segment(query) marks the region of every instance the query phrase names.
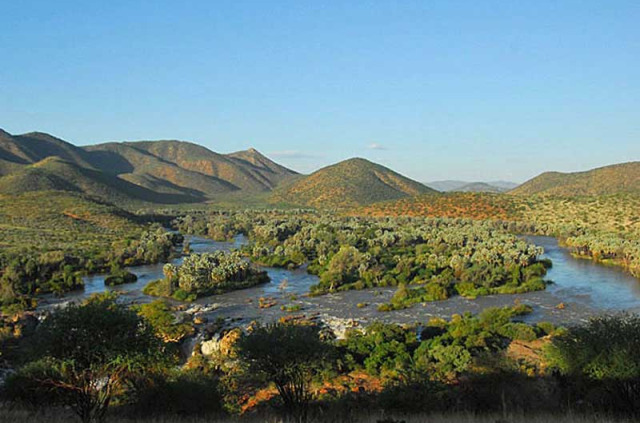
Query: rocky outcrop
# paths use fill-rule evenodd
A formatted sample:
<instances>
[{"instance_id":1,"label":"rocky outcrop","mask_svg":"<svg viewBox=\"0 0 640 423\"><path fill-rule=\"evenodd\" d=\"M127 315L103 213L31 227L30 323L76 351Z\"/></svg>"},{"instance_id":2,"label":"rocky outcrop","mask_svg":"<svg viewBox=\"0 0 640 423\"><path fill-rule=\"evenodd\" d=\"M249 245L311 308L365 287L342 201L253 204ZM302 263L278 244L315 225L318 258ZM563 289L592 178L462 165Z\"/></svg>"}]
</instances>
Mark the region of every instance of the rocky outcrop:
<instances>
[{"instance_id":1,"label":"rocky outcrop","mask_svg":"<svg viewBox=\"0 0 640 423\"><path fill-rule=\"evenodd\" d=\"M336 339L344 339L348 330L359 327L360 326L360 322L354 319L340 318L328 315L322 315L319 320L328 328L329 328L334 335Z\"/></svg>"},{"instance_id":2,"label":"rocky outcrop","mask_svg":"<svg viewBox=\"0 0 640 423\"><path fill-rule=\"evenodd\" d=\"M234 328L234 329L224 332L216 334L209 340L202 342L200 347L203 355L208 357L216 355L219 355L223 357L232 357L234 354L234 346L242 334L242 330L239 328Z\"/></svg>"}]
</instances>

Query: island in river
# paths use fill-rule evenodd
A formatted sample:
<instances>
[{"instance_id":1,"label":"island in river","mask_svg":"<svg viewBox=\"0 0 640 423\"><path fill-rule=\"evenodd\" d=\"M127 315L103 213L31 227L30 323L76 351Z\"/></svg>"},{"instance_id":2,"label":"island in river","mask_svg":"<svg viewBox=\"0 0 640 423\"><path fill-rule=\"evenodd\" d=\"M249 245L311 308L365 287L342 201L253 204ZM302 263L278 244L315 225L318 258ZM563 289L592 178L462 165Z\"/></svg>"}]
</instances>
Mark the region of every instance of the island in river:
<instances>
[{"instance_id":1,"label":"island in river","mask_svg":"<svg viewBox=\"0 0 640 423\"><path fill-rule=\"evenodd\" d=\"M628 311L640 312L640 282L620 268L604 266L588 260L576 259L552 237L530 236L527 241L544 248L544 257L553 261L553 267L548 271L547 278L551 281L546 290L519 294L488 295L472 299L456 296L446 300L422 303L406 309L380 313L376 306L389 302L396 288L378 288L334 293L318 296L308 296L309 288L318 282L318 277L308 273L305 267L290 269L265 267L271 282L257 286L198 299L193 303L198 309L206 310L206 317L210 319L221 317L249 322L254 320L273 321L294 311L309 316L353 320L365 325L369 322L378 321L401 323L414 323L434 317L446 317L465 312L476 313L486 308L512 305L519 302L531 305L534 311L522 319L526 321L548 321L561 324L577 323L604 312ZM117 286L105 286L105 278L109 275L92 275L84 278L84 289L59 297L48 295L40 297L39 310L56 307L69 301L77 301L103 291L117 291L130 303L151 302L153 298L141 292L146 285L163 277L163 263L126 268L138 278L136 282ZM247 243L247 239L241 234L229 242L221 242L197 236L186 235L192 254L219 251L229 252L238 249ZM170 262L179 266L185 257L179 257ZM265 309L265 301L274 306Z\"/></svg>"}]
</instances>

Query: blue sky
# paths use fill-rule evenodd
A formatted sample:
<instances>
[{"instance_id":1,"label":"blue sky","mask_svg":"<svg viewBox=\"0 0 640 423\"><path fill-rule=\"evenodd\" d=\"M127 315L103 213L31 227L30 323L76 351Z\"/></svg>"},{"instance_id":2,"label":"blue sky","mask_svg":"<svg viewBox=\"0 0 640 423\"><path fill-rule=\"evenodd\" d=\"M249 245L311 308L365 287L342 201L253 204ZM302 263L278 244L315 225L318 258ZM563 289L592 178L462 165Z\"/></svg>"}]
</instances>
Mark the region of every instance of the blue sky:
<instances>
[{"instance_id":1,"label":"blue sky","mask_svg":"<svg viewBox=\"0 0 640 423\"><path fill-rule=\"evenodd\" d=\"M302 173L353 156L367 157L421 181L447 179L523 181L545 170L579 170L617 162L640 160L640 1L359 1L93 1L20 1L1 1L0 59L0 127L12 133L43 130L80 145L115 140L160 139L192 140L222 153L254 147Z\"/></svg>"}]
</instances>

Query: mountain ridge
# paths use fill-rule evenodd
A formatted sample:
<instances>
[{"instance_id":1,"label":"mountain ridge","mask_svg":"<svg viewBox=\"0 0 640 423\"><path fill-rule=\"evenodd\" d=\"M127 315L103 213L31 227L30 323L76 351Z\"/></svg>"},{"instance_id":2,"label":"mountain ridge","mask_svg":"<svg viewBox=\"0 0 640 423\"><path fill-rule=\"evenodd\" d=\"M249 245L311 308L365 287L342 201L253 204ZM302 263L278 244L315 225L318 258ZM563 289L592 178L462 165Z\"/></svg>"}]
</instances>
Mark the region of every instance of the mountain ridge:
<instances>
[{"instance_id":1,"label":"mountain ridge","mask_svg":"<svg viewBox=\"0 0 640 423\"><path fill-rule=\"evenodd\" d=\"M437 181L426 182L425 185L442 192L505 192L515 188L519 185L513 182L505 181L477 181L473 182L458 180L441 180Z\"/></svg>"},{"instance_id":2,"label":"mountain ridge","mask_svg":"<svg viewBox=\"0 0 640 423\"><path fill-rule=\"evenodd\" d=\"M640 161L635 161L604 166L580 172L545 172L531 179L508 193L515 195L548 195L571 196L586 196L619 194L623 193L640 194Z\"/></svg>"},{"instance_id":3,"label":"mountain ridge","mask_svg":"<svg viewBox=\"0 0 640 423\"><path fill-rule=\"evenodd\" d=\"M56 189L82 192L104 198L110 201L148 201L162 203L191 202L204 202L221 195L237 192L255 193L269 192L288 179L296 177L298 173L274 162L254 149L250 149L227 154L216 153L201 145L186 141L168 140L111 142L80 147L56 137L42 132L31 132L15 136L0 128L0 193L16 192L18 186L27 191L42 189ZM106 189L104 184L110 187L121 187L124 191ZM59 160L46 160L56 156Z\"/></svg>"}]
</instances>

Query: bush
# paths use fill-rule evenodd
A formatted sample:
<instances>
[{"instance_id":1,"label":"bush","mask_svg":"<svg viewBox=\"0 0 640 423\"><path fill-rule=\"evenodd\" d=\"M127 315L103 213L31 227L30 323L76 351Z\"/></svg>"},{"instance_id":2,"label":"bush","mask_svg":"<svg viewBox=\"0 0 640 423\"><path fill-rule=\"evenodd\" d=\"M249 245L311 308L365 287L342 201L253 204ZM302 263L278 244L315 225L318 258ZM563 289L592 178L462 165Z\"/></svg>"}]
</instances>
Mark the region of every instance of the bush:
<instances>
[{"instance_id":1,"label":"bush","mask_svg":"<svg viewBox=\"0 0 640 423\"><path fill-rule=\"evenodd\" d=\"M585 385L590 391L596 390L605 407L613 411L635 414L640 414L640 344L640 315L621 314L594 318L584 325L573 327L555 337L547 352L548 359L551 367L556 369L566 376L579 380L583 378L590 382Z\"/></svg>"},{"instance_id":2,"label":"bush","mask_svg":"<svg viewBox=\"0 0 640 423\"><path fill-rule=\"evenodd\" d=\"M217 378L195 371L182 371L164 375L158 375L145 381L136 391L140 393L133 406L134 412L140 416L176 415L183 416L197 415L202 416L222 412L222 397L220 393Z\"/></svg>"},{"instance_id":3,"label":"bush","mask_svg":"<svg viewBox=\"0 0 640 423\"><path fill-rule=\"evenodd\" d=\"M57 310L42 322L34 336L34 349L32 362L19 371L13 383L14 392L36 390L34 395L47 398L69 407L85 422L103 419L111 401L116 393L122 392L131 376L148 368L166 363L162 342L156 337L152 328L133 311L115 302L114 296L107 294L92 297L81 305L70 304L66 308Z\"/></svg>"},{"instance_id":4,"label":"bush","mask_svg":"<svg viewBox=\"0 0 640 423\"><path fill-rule=\"evenodd\" d=\"M238 356L246 363L253 377L261 377L275 384L288 414L299 420L305 419L312 396L310 385L312 377L323 368L330 353L329 345L321 340L319 327L311 325L284 324L281 323L255 327L251 333L243 335L237 343Z\"/></svg>"},{"instance_id":5,"label":"bush","mask_svg":"<svg viewBox=\"0 0 640 423\"><path fill-rule=\"evenodd\" d=\"M115 286L130 283L136 282L138 278L135 274L123 270L117 273L112 274L105 278L104 283L108 286Z\"/></svg>"}]
</instances>

